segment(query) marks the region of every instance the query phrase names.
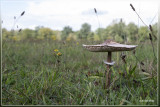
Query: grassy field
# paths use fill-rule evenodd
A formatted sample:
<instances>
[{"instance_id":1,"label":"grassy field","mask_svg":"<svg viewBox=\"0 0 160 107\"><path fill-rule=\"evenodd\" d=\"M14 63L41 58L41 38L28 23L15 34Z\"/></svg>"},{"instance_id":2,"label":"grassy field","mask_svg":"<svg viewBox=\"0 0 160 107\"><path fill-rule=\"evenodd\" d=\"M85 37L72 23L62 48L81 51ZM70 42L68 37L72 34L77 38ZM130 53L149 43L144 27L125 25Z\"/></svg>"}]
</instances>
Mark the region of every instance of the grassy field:
<instances>
[{"instance_id":1,"label":"grassy field","mask_svg":"<svg viewBox=\"0 0 160 107\"><path fill-rule=\"evenodd\" d=\"M104 89L105 80L104 75L106 70L106 66L103 62L103 60L107 59L107 53L96 53L90 52L86 50L82 47L82 44L96 44L96 42L92 43L87 43L87 41L83 41L73 42L69 41L67 42L47 40L27 40L18 42L12 41L3 41L2 46L2 104L7 105L157 105L157 60L154 59L154 56L150 42L148 40L144 43L139 43L136 49L135 55L131 52L124 52L126 55L126 65L123 61L120 56L122 52L117 52L113 53L113 60L117 63L112 67L111 84L110 89ZM157 48L157 42L153 45Z\"/></svg>"}]
</instances>

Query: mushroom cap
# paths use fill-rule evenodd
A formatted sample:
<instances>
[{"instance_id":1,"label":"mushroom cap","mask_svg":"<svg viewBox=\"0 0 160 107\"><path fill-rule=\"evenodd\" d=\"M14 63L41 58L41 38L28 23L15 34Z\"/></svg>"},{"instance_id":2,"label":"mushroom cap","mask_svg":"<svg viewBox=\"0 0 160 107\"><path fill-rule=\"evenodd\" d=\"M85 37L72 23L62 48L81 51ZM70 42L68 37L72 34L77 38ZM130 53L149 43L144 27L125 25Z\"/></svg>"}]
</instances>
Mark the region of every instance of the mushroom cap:
<instances>
[{"instance_id":1,"label":"mushroom cap","mask_svg":"<svg viewBox=\"0 0 160 107\"><path fill-rule=\"evenodd\" d=\"M104 43L95 45L87 45L83 44L83 47L87 49L88 51L95 52L110 52L125 51L130 51L136 48L138 46L136 45L128 45L122 44L115 42L112 40L106 40Z\"/></svg>"}]
</instances>

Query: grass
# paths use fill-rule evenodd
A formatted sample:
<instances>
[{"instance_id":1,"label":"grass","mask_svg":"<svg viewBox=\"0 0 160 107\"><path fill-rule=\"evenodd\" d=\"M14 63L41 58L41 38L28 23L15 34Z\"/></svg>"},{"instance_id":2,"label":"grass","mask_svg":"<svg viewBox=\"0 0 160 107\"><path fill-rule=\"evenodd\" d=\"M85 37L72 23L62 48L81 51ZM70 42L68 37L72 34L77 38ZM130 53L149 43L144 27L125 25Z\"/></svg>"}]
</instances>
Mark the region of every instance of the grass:
<instances>
[{"instance_id":1,"label":"grass","mask_svg":"<svg viewBox=\"0 0 160 107\"><path fill-rule=\"evenodd\" d=\"M113 53L113 60L117 62L112 68L111 83L111 87L108 89L104 89L104 82L105 84L104 74L107 66L103 62L103 60L107 59L107 53L95 53L89 52L82 47L82 43L85 44L90 44L85 41L79 41L79 43L71 41L64 43L60 41L42 40L31 41L29 40L14 42L16 41L3 41L2 48L2 104L5 105L157 105L157 62L154 58L154 55L152 51L152 47L149 41L142 43L136 48L135 56L139 59L137 60L132 52L125 52L126 56L126 65L120 57L120 53ZM62 54L62 56L57 56L54 51L54 49L58 49ZM145 65L139 64L141 60ZM143 73L141 69L146 70ZM157 47L156 43L153 44Z\"/></svg>"}]
</instances>

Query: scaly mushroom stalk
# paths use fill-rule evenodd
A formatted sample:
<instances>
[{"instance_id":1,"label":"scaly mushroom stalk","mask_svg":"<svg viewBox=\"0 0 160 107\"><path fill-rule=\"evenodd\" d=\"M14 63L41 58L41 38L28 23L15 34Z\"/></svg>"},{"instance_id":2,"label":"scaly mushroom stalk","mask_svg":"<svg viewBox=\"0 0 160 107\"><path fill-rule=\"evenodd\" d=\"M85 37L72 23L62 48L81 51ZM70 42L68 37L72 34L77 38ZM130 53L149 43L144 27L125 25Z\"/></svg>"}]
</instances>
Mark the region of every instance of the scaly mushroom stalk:
<instances>
[{"instance_id":1,"label":"scaly mushroom stalk","mask_svg":"<svg viewBox=\"0 0 160 107\"><path fill-rule=\"evenodd\" d=\"M111 65L109 64L107 64L106 78L106 88L109 88L110 84L111 76ZM111 61L112 53L110 52L108 52L107 62L110 63L111 63Z\"/></svg>"}]
</instances>

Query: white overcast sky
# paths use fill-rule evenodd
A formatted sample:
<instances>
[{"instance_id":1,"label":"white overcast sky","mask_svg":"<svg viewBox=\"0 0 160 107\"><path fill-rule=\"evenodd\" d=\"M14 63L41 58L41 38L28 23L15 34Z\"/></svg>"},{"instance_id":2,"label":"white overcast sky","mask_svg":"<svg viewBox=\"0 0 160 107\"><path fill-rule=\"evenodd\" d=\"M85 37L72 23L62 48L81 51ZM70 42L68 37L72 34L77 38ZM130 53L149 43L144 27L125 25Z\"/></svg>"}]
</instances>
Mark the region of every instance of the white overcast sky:
<instances>
[{"instance_id":1,"label":"white overcast sky","mask_svg":"<svg viewBox=\"0 0 160 107\"><path fill-rule=\"evenodd\" d=\"M7 28L9 31L12 27L14 22L14 16L18 17L24 10L25 12L24 16L21 17L16 24L17 25L22 29L27 28L33 29L37 26L41 26L48 27L54 30L61 30L66 26L70 26L75 31L80 29L82 24L86 22L87 23L89 23L92 27L92 31L96 30L99 26L97 18L95 13L94 12L94 8L96 8L98 13L99 23L100 21L100 27L105 28L110 24L111 24L113 20L120 20L121 17L125 23L128 24L129 22L133 22L138 25L138 21L140 26L144 24L139 20L138 19L137 15L133 11L130 6L130 3L132 3L136 10L139 14L146 24L152 24L156 23L158 19L158 7L159 1L157 0L1 0L1 20L3 20L2 27ZM151 23L152 19L154 19L152 23Z\"/></svg>"}]
</instances>

